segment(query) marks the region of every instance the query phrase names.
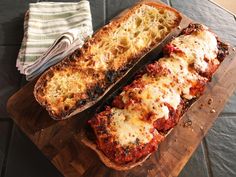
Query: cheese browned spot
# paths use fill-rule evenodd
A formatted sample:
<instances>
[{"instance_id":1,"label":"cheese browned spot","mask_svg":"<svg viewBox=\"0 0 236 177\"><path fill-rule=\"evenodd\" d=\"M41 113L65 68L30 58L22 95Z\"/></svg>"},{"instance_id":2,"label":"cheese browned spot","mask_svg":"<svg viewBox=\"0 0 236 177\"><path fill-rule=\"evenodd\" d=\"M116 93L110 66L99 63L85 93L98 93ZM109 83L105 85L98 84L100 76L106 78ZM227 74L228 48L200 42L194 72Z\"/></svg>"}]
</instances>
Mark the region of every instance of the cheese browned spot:
<instances>
[{"instance_id":1,"label":"cheese browned spot","mask_svg":"<svg viewBox=\"0 0 236 177\"><path fill-rule=\"evenodd\" d=\"M128 145L136 143L136 142L138 138L139 143L144 144L148 143L153 138L153 134L151 133L152 127L153 129L152 124L151 124L147 122L143 122L140 118L139 120L140 113L138 110L130 111L124 111L120 109L114 108L111 111L112 115L109 133L110 133L117 138L118 142L123 146L128 146Z\"/></svg>"},{"instance_id":2,"label":"cheese browned spot","mask_svg":"<svg viewBox=\"0 0 236 177\"><path fill-rule=\"evenodd\" d=\"M193 63L195 69L202 72L206 72L208 68L209 61L215 60L217 56L218 51L217 44L217 40L215 36L212 32L208 31L207 27L202 26L203 29L201 29L195 32L190 35L182 35L177 38L175 38L170 44L174 46L175 46L184 53L186 59L189 64ZM177 57L181 54L178 52L176 53L174 52L170 54L173 55L171 56Z\"/></svg>"}]
</instances>

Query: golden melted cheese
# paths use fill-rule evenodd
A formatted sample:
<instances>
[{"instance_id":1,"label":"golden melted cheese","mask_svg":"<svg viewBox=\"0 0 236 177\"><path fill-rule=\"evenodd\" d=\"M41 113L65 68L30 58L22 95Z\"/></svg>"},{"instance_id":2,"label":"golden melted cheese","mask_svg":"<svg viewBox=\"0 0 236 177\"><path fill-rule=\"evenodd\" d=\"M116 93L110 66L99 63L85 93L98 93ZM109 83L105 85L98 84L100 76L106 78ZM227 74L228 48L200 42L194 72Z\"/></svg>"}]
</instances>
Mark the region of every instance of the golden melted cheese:
<instances>
[{"instance_id":1,"label":"golden melted cheese","mask_svg":"<svg viewBox=\"0 0 236 177\"><path fill-rule=\"evenodd\" d=\"M167 69L171 72L170 73L167 77L172 77L172 84L171 87L176 89L181 95L183 97L189 100L196 96L192 95L191 96L190 89L198 80L205 81L206 81L206 78L201 77L196 71L189 71L189 66L188 59L184 58L178 58L180 57L172 58L174 57L171 57L167 58L163 58L159 60L160 65L164 68L169 68ZM170 81L169 83L165 83L168 85L170 85ZM174 80L176 81L173 82L173 79Z\"/></svg>"},{"instance_id":2,"label":"golden melted cheese","mask_svg":"<svg viewBox=\"0 0 236 177\"><path fill-rule=\"evenodd\" d=\"M198 70L202 72L205 72L208 67L208 62L209 60L213 60L216 58L218 50L217 45L217 40L214 34L209 31L204 26L205 30L200 30L195 33L197 34L187 35L182 35L177 38L176 38L170 43L178 47L178 49L182 50L186 56L186 60L187 59L189 64L194 62L194 67ZM172 53L173 56L177 57L180 53Z\"/></svg>"},{"instance_id":3,"label":"golden melted cheese","mask_svg":"<svg viewBox=\"0 0 236 177\"><path fill-rule=\"evenodd\" d=\"M169 77L160 77L153 79L154 78L145 74L141 79L141 82L147 82L147 83L144 88L140 88L132 90L132 91L126 92L120 93L123 97L123 101L126 105L129 101L129 96L131 92L133 93L131 94L136 96L135 97L140 99L142 101L139 103L133 104L128 107L128 109L135 110L139 110L143 113L151 112L155 114L155 119L153 119L154 122L156 118L161 118L165 117L167 119L169 116L169 110L165 103L167 103L175 109L176 109L180 102L180 95L178 92L177 88L173 88L168 86L174 81ZM141 117L143 115L141 114L140 114Z\"/></svg>"},{"instance_id":4,"label":"golden melted cheese","mask_svg":"<svg viewBox=\"0 0 236 177\"><path fill-rule=\"evenodd\" d=\"M143 143L147 143L153 138L153 134L149 131L153 128L151 123L145 122L139 119L139 111L126 111L115 108L113 108L111 114L112 112L113 116L111 120L112 121L111 126L115 129L110 129L110 133L114 135L122 146L127 146L127 145L136 143L137 141Z\"/></svg>"}]
</instances>

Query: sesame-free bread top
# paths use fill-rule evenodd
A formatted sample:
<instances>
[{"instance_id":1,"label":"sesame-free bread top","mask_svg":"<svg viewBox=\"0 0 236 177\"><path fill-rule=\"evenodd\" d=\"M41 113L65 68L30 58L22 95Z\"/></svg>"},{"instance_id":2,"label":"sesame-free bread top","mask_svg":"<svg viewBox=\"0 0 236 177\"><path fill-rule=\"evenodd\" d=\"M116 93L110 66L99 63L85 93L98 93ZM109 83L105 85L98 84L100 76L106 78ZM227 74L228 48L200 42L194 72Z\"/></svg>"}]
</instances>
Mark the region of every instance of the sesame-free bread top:
<instances>
[{"instance_id":1,"label":"sesame-free bread top","mask_svg":"<svg viewBox=\"0 0 236 177\"><path fill-rule=\"evenodd\" d=\"M51 116L56 119L62 119L67 118L91 106L103 96L114 84L118 80L124 75L125 75L132 66L139 61L140 57L142 56L163 40L170 32L170 31L180 24L181 18L180 14L175 10L167 6L152 2L142 2L133 7L124 14L103 27L97 32L86 42L82 48L77 50L58 64L52 67L43 74L36 83L34 90L34 95L37 101L44 107L45 107Z\"/></svg>"}]
</instances>

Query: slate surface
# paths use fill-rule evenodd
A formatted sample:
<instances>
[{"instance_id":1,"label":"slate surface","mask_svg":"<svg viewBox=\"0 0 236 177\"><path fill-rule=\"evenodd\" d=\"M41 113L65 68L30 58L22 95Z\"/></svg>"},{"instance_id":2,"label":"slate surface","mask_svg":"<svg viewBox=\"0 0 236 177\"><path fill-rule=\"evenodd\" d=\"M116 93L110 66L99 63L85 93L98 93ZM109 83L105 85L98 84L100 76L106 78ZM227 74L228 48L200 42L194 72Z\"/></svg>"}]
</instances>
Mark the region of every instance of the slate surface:
<instances>
[{"instance_id":1,"label":"slate surface","mask_svg":"<svg viewBox=\"0 0 236 177\"><path fill-rule=\"evenodd\" d=\"M0 171L2 171L2 169L3 167L2 168L3 164L4 155L2 151L0 151Z\"/></svg>"},{"instance_id":2,"label":"slate surface","mask_svg":"<svg viewBox=\"0 0 236 177\"><path fill-rule=\"evenodd\" d=\"M18 52L19 46L0 46L0 93L0 120L1 118L1 117L5 117L7 116L6 109L6 103L9 97L20 88L21 75L20 75L15 66L15 63ZM1 36L0 38L1 40Z\"/></svg>"},{"instance_id":3,"label":"slate surface","mask_svg":"<svg viewBox=\"0 0 236 177\"><path fill-rule=\"evenodd\" d=\"M226 113L226 114L231 113L232 114L236 113L236 91L235 91L231 98L226 105L224 109L223 114Z\"/></svg>"},{"instance_id":4,"label":"slate surface","mask_svg":"<svg viewBox=\"0 0 236 177\"><path fill-rule=\"evenodd\" d=\"M25 79L18 72L15 67L15 62L22 38L23 34L23 24L24 12L27 10L29 2L35 2L38 0L26 0L23 2L20 0L1 0L0 3L0 171L1 177L54 177L60 177L61 175L41 153L36 148L24 134L15 126L12 127L10 119L6 118L7 115L5 107L6 101L10 95L26 83ZM236 176L236 141L235 137L236 131L236 92L226 106L222 115L215 123L214 127L210 131L180 174L179 177L213 177L219 177ZM236 22L233 16L206 0L199 1L195 0L162 0L181 11L189 17L207 25L220 36L223 40L227 41L232 45L236 46ZM90 0L94 31L104 24L115 15L138 0ZM75 1L73 0L62 0L65 1ZM52 0L55 1L63 1L61 0ZM2 167L3 162L5 163Z\"/></svg>"},{"instance_id":5,"label":"slate surface","mask_svg":"<svg viewBox=\"0 0 236 177\"><path fill-rule=\"evenodd\" d=\"M211 166L212 173L214 177L221 177L223 176L227 177L231 177L236 176L236 122L236 116L235 116L227 115L229 116L222 117L218 119L213 127L208 133L206 137L207 148L209 153L209 158Z\"/></svg>"},{"instance_id":6,"label":"slate surface","mask_svg":"<svg viewBox=\"0 0 236 177\"><path fill-rule=\"evenodd\" d=\"M6 151L7 149L7 147L9 143L8 140L9 142L9 138L7 138L11 136L12 121L9 119L5 119L7 120L0 120L0 152L2 152L2 153Z\"/></svg>"},{"instance_id":7,"label":"slate surface","mask_svg":"<svg viewBox=\"0 0 236 177\"><path fill-rule=\"evenodd\" d=\"M204 150L203 143L201 143L186 165L184 169L183 169L179 175L179 177L187 177L191 176L195 177L199 176L200 177L210 177L208 173L208 169L206 161L205 157L206 158Z\"/></svg>"},{"instance_id":8,"label":"slate surface","mask_svg":"<svg viewBox=\"0 0 236 177\"><path fill-rule=\"evenodd\" d=\"M120 12L126 8L130 7L131 6L137 2L139 1L137 0L128 0L124 1L118 0L107 0L106 3L106 23L109 22L110 19L115 16L119 14L119 12Z\"/></svg>"},{"instance_id":9,"label":"slate surface","mask_svg":"<svg viewBox=\"0 0 236 177\"><path fill-rule=\"evenodd\" d=\"M12 125L13 123L11 119L2 118L1 120L0 118L0 172L4 172L5 168L5 163L7 159L7 155L6 155L8 151L10 140L11 135L11 131Z\"/></svg>"},{"instance_id":10,"label":"slate surface","mask_svg":"<svg viewBox=\"0 0 236 177\"><path fill-rule=\"evenodd\" d=\"M24 14L30 2L37 2L37 0L24 0L24 3L20 0L1 0L0 3L0 37L0 45L17 45L21 44L21 42L23 35L23 24Z\"/></svg>"}]
</instances>

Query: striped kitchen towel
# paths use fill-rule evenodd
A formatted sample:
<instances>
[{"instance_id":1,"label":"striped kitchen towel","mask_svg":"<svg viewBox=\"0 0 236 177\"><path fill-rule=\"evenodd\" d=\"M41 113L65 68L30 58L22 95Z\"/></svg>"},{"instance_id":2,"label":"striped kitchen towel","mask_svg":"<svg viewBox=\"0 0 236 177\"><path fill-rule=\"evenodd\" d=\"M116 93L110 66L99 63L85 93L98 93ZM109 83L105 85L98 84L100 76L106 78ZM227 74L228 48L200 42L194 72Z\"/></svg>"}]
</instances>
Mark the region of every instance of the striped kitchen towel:
<instances>
[{"instance_id":1,"label":"striped kitchen towel","mask_svg":"<svg viewBox=\"0 0 236 177\"><path fill-rule=\"evenodd\" d=\"M16 65L21 73L26 75L26 80L32 80L48 68L63 59L67 55L71 53L76 49L82 46L84 41L93 34L92 26L92 22L89 2L86 0L82 0L78 2L46 2L30 3L30 7L25 16L24 27L24 36L17 60Z\"/></svg>"}]
</instances>

